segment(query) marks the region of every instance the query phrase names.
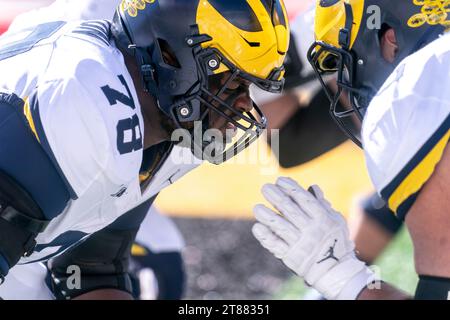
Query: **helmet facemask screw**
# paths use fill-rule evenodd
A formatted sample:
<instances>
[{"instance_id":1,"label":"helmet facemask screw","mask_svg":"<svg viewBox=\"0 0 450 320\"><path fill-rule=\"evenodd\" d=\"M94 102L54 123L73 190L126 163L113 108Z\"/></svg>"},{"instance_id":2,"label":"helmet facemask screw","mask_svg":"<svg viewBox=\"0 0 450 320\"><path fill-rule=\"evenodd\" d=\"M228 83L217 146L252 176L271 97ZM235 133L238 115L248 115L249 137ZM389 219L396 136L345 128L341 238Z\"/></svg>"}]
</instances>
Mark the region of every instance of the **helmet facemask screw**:
<instances>
[{"instance_id":1,"label":"helmet facemask screw","mask_svg":"<svg viewBox=\"0 0 450 320\"><path fill-rule=\"evenodd\" d=\"M360 59L357 61L358 65L363 66L364 65L364 61L361 59Z\"/></svg>"},{"instance_id":2,"label":"helmet facemask screw","mask_svg":"<svg viewBox=\"0 0 450 320\"><path fill-rule=\"evenodd\" d=\"M180 114L184 117L188 117L190 115L190 111L188 107L184 107L180 109Z\"/></svg>"},{"instance_id":3,"label":"helmet facemask screw","mask_svg":"<svg viewBox=\"0 0 450 320\"><path fill-rule=\"evenodd\" d=\"M218 64L218 61L215 59L211 59L210 61L209 59L208 66L212 69L213 69L217 68Z\"/></svg>"}]
</instances>

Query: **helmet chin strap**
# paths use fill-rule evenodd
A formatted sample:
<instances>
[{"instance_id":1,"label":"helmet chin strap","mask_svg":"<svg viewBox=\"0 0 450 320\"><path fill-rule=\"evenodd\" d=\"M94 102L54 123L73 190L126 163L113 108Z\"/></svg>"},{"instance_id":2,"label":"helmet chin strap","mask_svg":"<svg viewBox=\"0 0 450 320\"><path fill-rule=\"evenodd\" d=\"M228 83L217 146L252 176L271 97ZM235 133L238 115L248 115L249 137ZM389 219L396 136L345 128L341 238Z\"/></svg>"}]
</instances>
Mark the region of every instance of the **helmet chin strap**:
<instances>
[{"instance_id":1,"label":"helmet chin strap","mask_svg":"<svg viewBox=\"0 0 450 320\"><path fill-rule=\"evenodd\" d=\"M142 83L144 87L144 91L148 92L156 97L158 90L156 79L156 74L155 69L151 62L152 61L150 55L145 48L138 47L133 44L128 47L134 51L134 55L136 59L137 64L140 71Z\"/></svg>"},{"instance_id":2,"label":"helmet chin strap","mask_svg":"<svg viewBox=\"0 0 450 320\"><path fill-rule=\"evenodd\" d=\"M354 17L353 19L353 10L350 4L346 3L344 3L346 19L345 26L345 28L341 29L339 33L339 45L344 49L349 50L350 48L353 24Z\"/></svg>"}]
</instances>

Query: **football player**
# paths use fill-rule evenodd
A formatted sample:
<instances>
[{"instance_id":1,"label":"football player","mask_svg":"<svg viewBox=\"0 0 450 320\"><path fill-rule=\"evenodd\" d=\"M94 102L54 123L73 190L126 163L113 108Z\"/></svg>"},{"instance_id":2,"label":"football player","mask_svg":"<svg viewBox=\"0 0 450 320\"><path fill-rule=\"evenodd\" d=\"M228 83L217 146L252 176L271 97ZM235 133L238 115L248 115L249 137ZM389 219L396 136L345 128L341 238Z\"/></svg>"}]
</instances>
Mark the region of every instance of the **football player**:
<instances>
[{"instance_id":1,"label":"football player","mask_svg":"<svg viewBox=\"0 0 450 320\"><path fill-rule=\"evenodd\" d=\"M265 118L249 97L248 86L253 84L268 91L279 92L283 85L283 62L289 43L289 29L283 1L250 1L238 5L229 1L174 1L158 0L133 1L123 0L112 21L92 21L69 23L54 21L14 32L0 38L0 112L2 121L0 125L0 274L3 278L14 265L48 260L53 287L61 298L130 298L131 285L127 270L129 252L137 230L158 192L198 165L198 161L188 165L180 160L180 147L173 147L180 140L199 158L217 164L222 163L253 142L265 128ZM68 282L67 268L77 265L82 275L81 288L73 288ZM179 128L184 136L170 137ZM200 135L196 140L194 132Z\"/></svg>"},{"instance_id":2,"label":"football player","mask_svg":"<svg viewBox=\"0 0 450 320\"><path fill-rule=\"evenodd\" d=\"M364 148L368 170L378 192L400 219L404 220L413 240L416 270L420 278L415 295L415 299L447 299L450 288L450 244L448 237L450 227L449 212L450 150L447 145L450 137L450 97L448 88L450 77L450 36L446 31L450 25L448 15L450 2L446 0L401 0L395 2L384 0L317 0L315 27L316 42L310 47L309 58L322 84L324 75L336 72L338 89L335 95L328 91L334 118L351 139ZM378 276L355 257L353 242L349 240L347 225L342 216L333 209L317 186L310 187L307 191L290 178L280 178L276 183L263 186L262 193L278 212L261 205L256 206L254 212L259 222L253 228L254 236L268 249L308 283L329 299L405 299L411 297L383 282L378 282ZM337 110L337 102L341 95L347 95L351 104ZM363 120L361 140L354 124L358 119Z\"/></svg>"},{"instance_id":3,"label":"football player","mask_svg":"<svg viewBox=\"0 0 450 320\"><path fill-rule=\"evenodd\" d=\"M302 1L302 10L290 11L291 6L300 2L285 1L286 6L291 20L291 40L285 64L286 70L285 78L286 80L283 94L273 94L258 90L253 90L252 94L268 119L268 127L280 129L278 158L281 167L288 168L300 165L317 157L348 139L328 115L329 103L325 90L321 88L319 80L314 77L314 71L307 59L307 52L314 39L314 29L315 1ZM375 193L362 197L358 195L350 209L348 219L350 235L355 244L358 258L371 266L402 227L402 221L395 216L382 199ZM312 299L320 297L315 290L311 290L304 298ZM336 88L334 76L329 78L328 83L331 88ZM310 143L314 139L314 144Z\"/></svg>"},{"instance_id":4,"label":"football player","mask_svg":"<svg viewBox=\"0 0 450 320\"><path fill-rule=\"evenodd\" d=\"M153 205L146 216L136 236L137 243L133 244L131 258L133 286L134 297L154 297L160 299L180 299L183 293L185 275L181 251L184 246L184 242L181 234L174 223L166 216L161 214ZM17 16L8 28L8 32L12 33L25 28L52 21L67 21L112 19L117 5L117 0L57 0L48 6L28 11ZM16 295L0 288L0 294L7 298ZM25 271L18 269L13 272L15 277L19 278ZM23 292L21 286L16 284L13 289ZM149 280L148 284L139 283L140 278ZM36 265L35 268L40 269L41 267ZM142 227L145 226L145 232ZM26 291L30 291L29 287Z\"/></svg>"}]
</instances>

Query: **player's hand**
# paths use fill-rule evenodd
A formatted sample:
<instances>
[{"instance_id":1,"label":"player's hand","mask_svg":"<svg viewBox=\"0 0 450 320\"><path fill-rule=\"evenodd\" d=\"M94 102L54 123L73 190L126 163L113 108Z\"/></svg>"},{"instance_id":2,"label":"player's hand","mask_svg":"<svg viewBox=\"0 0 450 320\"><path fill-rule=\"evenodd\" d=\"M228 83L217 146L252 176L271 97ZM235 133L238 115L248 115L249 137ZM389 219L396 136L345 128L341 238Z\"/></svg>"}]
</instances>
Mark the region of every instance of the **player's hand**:
<instances>
[{"instance_id":1,"label":"player's hand","mask_svg":"<svg viewBox=\"0 0 450 320\"><path fill-rule=\"evenodd\" d=\"M263 186L262 193L278 212L272 210L261 204L254 207L254 213L258 222L254 225L252 230L254 235L263 246L280 259L309 285L313 287L328 299L355 299L362 289L374 279L374 275L364 264L355 257L353 243L350 239L346 222L341 214L332 209L330 203L325 200L322 192L318 186L311 186L309 192L305 190L290 178L279 178L276 183Z\"/></svg>"}]
</instances>

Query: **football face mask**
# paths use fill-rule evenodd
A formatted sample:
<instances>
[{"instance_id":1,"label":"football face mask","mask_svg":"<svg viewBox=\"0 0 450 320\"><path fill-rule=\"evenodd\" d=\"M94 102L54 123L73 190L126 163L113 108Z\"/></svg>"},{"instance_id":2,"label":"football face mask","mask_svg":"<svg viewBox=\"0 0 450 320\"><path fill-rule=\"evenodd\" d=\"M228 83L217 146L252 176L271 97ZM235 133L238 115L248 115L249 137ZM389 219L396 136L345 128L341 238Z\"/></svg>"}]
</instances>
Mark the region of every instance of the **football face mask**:
<instances>
[{"instance_id":1,"label":"football face mask","mask_svg":"<svg viewBox=\"0 0 450 320\"><path fill-rule=\"evenodd\" d=\"M191 106L200 105L201 114L198 121L190 124L190 136L185 141L191 142L189 146L196 157L217 164L225 162L246 148L263 133L267 125L267 121L262 112L249 96L249 85L256 85L268 91L280 92L284 82L258 79L236 68L217 52L208 50L198 57L199 66L206 66L210 69L216 68L220 64L226 66L229 71L216 74L206 70L202 74L199 85L193 88L194 93L183 99L183 105L187 108ZM177 113L172 115L176 120L176 125L181 128L186 126ZM179 105L172 110L180 110Z\"/></svg>"},{"instance_id":2,"label":"football face mask","mask_svg":"<svg viewBox=\"0 0 450 320\"><path fill-rule=\"evenodd\" d=\"M360 133L363 118L369 103L372 98L370 91L359 88L355 85L355 59L352 53L346 50L334 47L323 42L315 42L310 48L308 52L308 59L314 70L330 102L330 114L332 118L351 140L360 147L362 147ZM330 74L336 74L336 83L337 87L333 89L327 84Z\"/></svg>"}]
</instances>

